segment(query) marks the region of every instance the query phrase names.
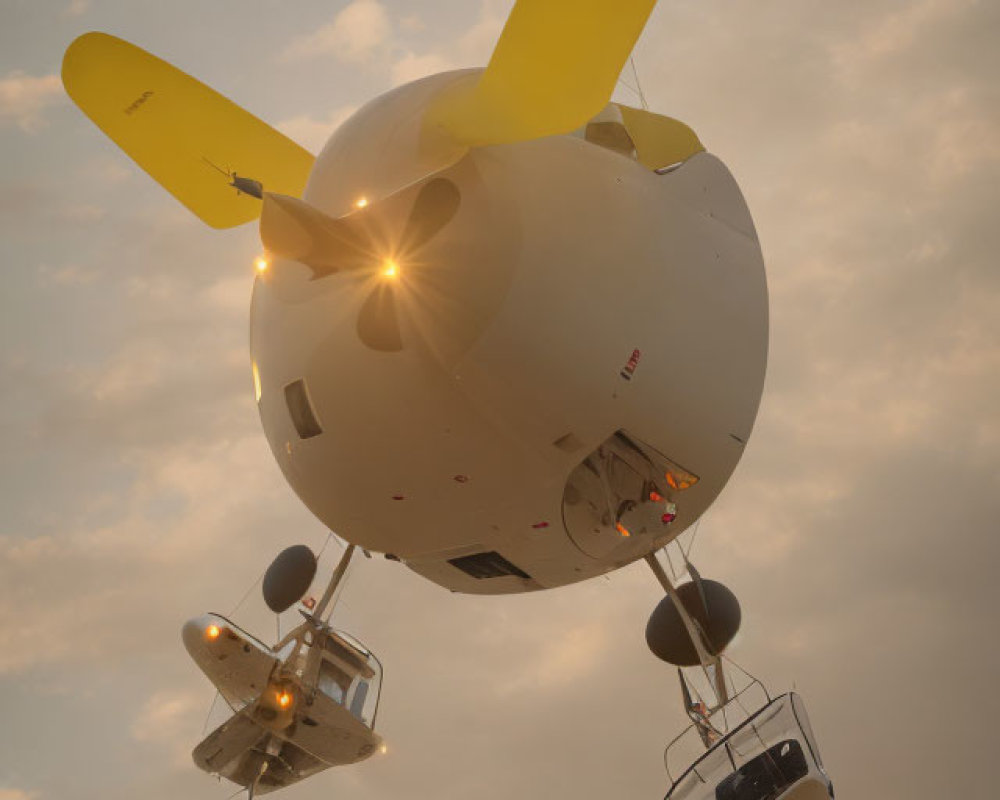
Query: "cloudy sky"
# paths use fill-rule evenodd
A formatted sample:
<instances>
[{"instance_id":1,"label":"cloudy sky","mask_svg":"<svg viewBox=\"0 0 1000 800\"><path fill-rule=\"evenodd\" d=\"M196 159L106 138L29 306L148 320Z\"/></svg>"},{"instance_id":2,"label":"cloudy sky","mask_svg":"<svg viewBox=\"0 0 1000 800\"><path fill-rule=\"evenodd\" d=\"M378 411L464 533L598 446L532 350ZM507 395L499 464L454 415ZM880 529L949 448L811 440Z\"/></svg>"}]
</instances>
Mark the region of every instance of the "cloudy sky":
<instances>
[{"instance_id":1,"label":"cloudy sky","mask_svg":"<svg viewBox=\"0 0 1000 800\"><path fill-rule=\"evenodd\" d=\"M650 107L689 122L739 178L757 222L769 274L773 342L758 427L736 476L702 523L694 555L702 573L730 584L741 598L746 622L732 654L776 689L803 692L840 798L994 798L995 723L1000 713L996 572L1000 569L1000 269L1000 4L983 0L875 0L862 4L799 0L661 0L637 48L636 64ZM181 622L207 609L230 612L278 549L298 541L321 547L327 533L294 498L269 455L254 409L247 349L247 314L257 230L210 231L121 156L66 98L58 77L62 51L77 34L97 28L122 36L181 66L316 151L336 125L372 95L430 72L485 63L509 9L510 0L329 0L288 3L277 0L0 0L0 249L5 277L0 308L0 494L0 697L0 800L225 798L229 792L190 764L214 694L179 643ZM661 590L641 564L578 586L532 596L475 598L449 594L394 563L372 559L354 569L337 620L377 650L387 668L379 724L390 751L366 764L328 772L286 792L284 798L657 798L666 791L662 746L683 725L674 677L647 652L641 633ZM235 616L268 637L275 625L254 593Z\"/></svg>"}]
</instances>

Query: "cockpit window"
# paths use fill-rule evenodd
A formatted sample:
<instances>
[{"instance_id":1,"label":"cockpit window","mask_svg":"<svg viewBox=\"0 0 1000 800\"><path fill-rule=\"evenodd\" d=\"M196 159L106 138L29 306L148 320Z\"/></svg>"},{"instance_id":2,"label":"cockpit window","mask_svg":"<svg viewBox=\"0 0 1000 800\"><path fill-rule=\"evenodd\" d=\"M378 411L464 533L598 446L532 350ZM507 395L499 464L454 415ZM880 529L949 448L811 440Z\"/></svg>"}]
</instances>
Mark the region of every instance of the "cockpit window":
<instances>
[{"instance_id":1,"label":"cockpit window","mask_svg":"<svg viewBox=\"0 0 1000 800\"><path fill-rule=\"evenodd\" d=\"M337 666L324 658L321 664L317 683L319 690L338 703L343 704L346 694L352 684L352 678L345 672Z\"/></svg>"}]
</instances>

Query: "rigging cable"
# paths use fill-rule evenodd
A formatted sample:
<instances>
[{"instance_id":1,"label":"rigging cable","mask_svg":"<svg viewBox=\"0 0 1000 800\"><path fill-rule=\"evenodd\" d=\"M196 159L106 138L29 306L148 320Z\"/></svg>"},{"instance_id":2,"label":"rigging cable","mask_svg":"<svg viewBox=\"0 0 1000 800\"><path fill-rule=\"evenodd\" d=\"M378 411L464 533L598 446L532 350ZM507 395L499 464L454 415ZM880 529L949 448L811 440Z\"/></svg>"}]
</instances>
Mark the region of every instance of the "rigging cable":
<instances>
[{"instance_id":1,"label":"rigging cable","mask_svg":"<svg viewBox=\"0 0 1000 800\"><path fill-rule=\"evenodd\" d=\"M684 556L685 562L688 563L690 559L690 555L692 551L702 518L699 518L695 523L693 528L691 537L689 541L687 550L685 551L681 547L681 551Z\"/></svg>"},{"instance_id":2,"label":"rigging cable","mask_svg":"<svg viewBox=\"0 0 1000 800\"><path fill-rule=\"evenodd\" d=\"M319 551L316 556L316 560L319 561L330 542L334 537L333 531L329 531L323 545Z\"/></svg>"},{"instance_id":3,"label":"rigging cable","mask_svg":"<svg viewBox=\"0 0 1000 800\"><path fill-rule=\"evenodd\" d=\"M629 60L631 65L633 74L635 81L637 94L639 95L640 100L643 110L648 111L648 105L644 93L642 89L637 70L634 56L630 56Z\"/></svg>"},{"instance_id":4,"label":"rigging cable","mask_svg":"<svg viewBox=\"0 0 1000 800\"><path fill-rule=\"evenodd\" d=\"M217 690L213 698L207 715L204 722L202 730L202 736L205 735L207 728L218 699L220 697L221 693Z\"/></svg>"},{"instance_id":5,"label":"rigging cable","mask_svg":"<svg viewBox=\"0 0 1000 800\"><path fill-rule=\"evenodd\" d=\"M266 572L266 569L265 569L247 590L235 607L229 612L228 617L232 617L246 601L254 589L261 583Z\"/></svg>"}]
</instances>

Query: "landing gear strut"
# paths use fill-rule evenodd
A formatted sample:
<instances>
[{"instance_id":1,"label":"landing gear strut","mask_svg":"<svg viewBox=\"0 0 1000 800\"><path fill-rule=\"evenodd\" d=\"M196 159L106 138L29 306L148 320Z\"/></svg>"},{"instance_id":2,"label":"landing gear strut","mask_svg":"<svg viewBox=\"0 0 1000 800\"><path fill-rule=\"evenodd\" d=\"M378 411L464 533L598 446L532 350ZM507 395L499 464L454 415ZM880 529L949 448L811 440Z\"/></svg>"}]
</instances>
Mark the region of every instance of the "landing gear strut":
<instances>
[{"instance_id":1,"label":"landing gear strut","mask_svg":"<svg viewBox=\"0 0 1000 800\"><path fill-rule=\"evenodd\" d=\"M672 783L665 800L814 800L833 795L832 784L823 767L802 700L795 692L772 699L762 684L722 655L740 627L740 607L733 593L720 583L703 578L680 551L690 581L675 585L654 553L645 558L666 594L650 617L645 636L654 655L676 666L685 711L692 723L668 745L663 758ZM686 668L702 672L707 693L699 692ZM747 679L741 688L727 669L730 665Z\"/></svg>"}]
</instances>

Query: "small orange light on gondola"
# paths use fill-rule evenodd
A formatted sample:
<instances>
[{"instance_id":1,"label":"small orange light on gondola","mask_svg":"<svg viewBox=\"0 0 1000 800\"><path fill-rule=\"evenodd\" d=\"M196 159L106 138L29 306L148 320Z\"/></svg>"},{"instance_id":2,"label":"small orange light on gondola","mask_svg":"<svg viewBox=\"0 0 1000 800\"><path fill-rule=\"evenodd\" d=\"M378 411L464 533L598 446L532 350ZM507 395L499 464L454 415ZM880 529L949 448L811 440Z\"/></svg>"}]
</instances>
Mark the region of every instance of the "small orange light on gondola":
<instances>
[{"instance_id":1,"label":"small orange light on gondola","mask_svg":"<svg viewBox=\"0 0 1000 800\"><path fill-rule=\"evenodd\" d=\"M278 694L277 700L280 707L284 709L288 708L291 704L293 699L291 693L287 691L283 691Z\"/></svg>"},{"instance_id":2,"label":"small orange light on gondola","mask_svg":"<svg viewBox=\"0 0 1000 800\"><path fill-rule=\"evenodd\" d=\"M656 503L664 501L664 497L654 490L649 492L649 500Z\"/></svg>"},{"instance_id":3,"label":"small orange light on gondola","mask_svg":"<svg viewBox=\"0 0 1000 800\"><path fill-rule=\"evenodd\" d=\"M630 533L626 527L619 521L616 525L616 529L622 537L630 537Z\"/></svg>"}]
</instances>

